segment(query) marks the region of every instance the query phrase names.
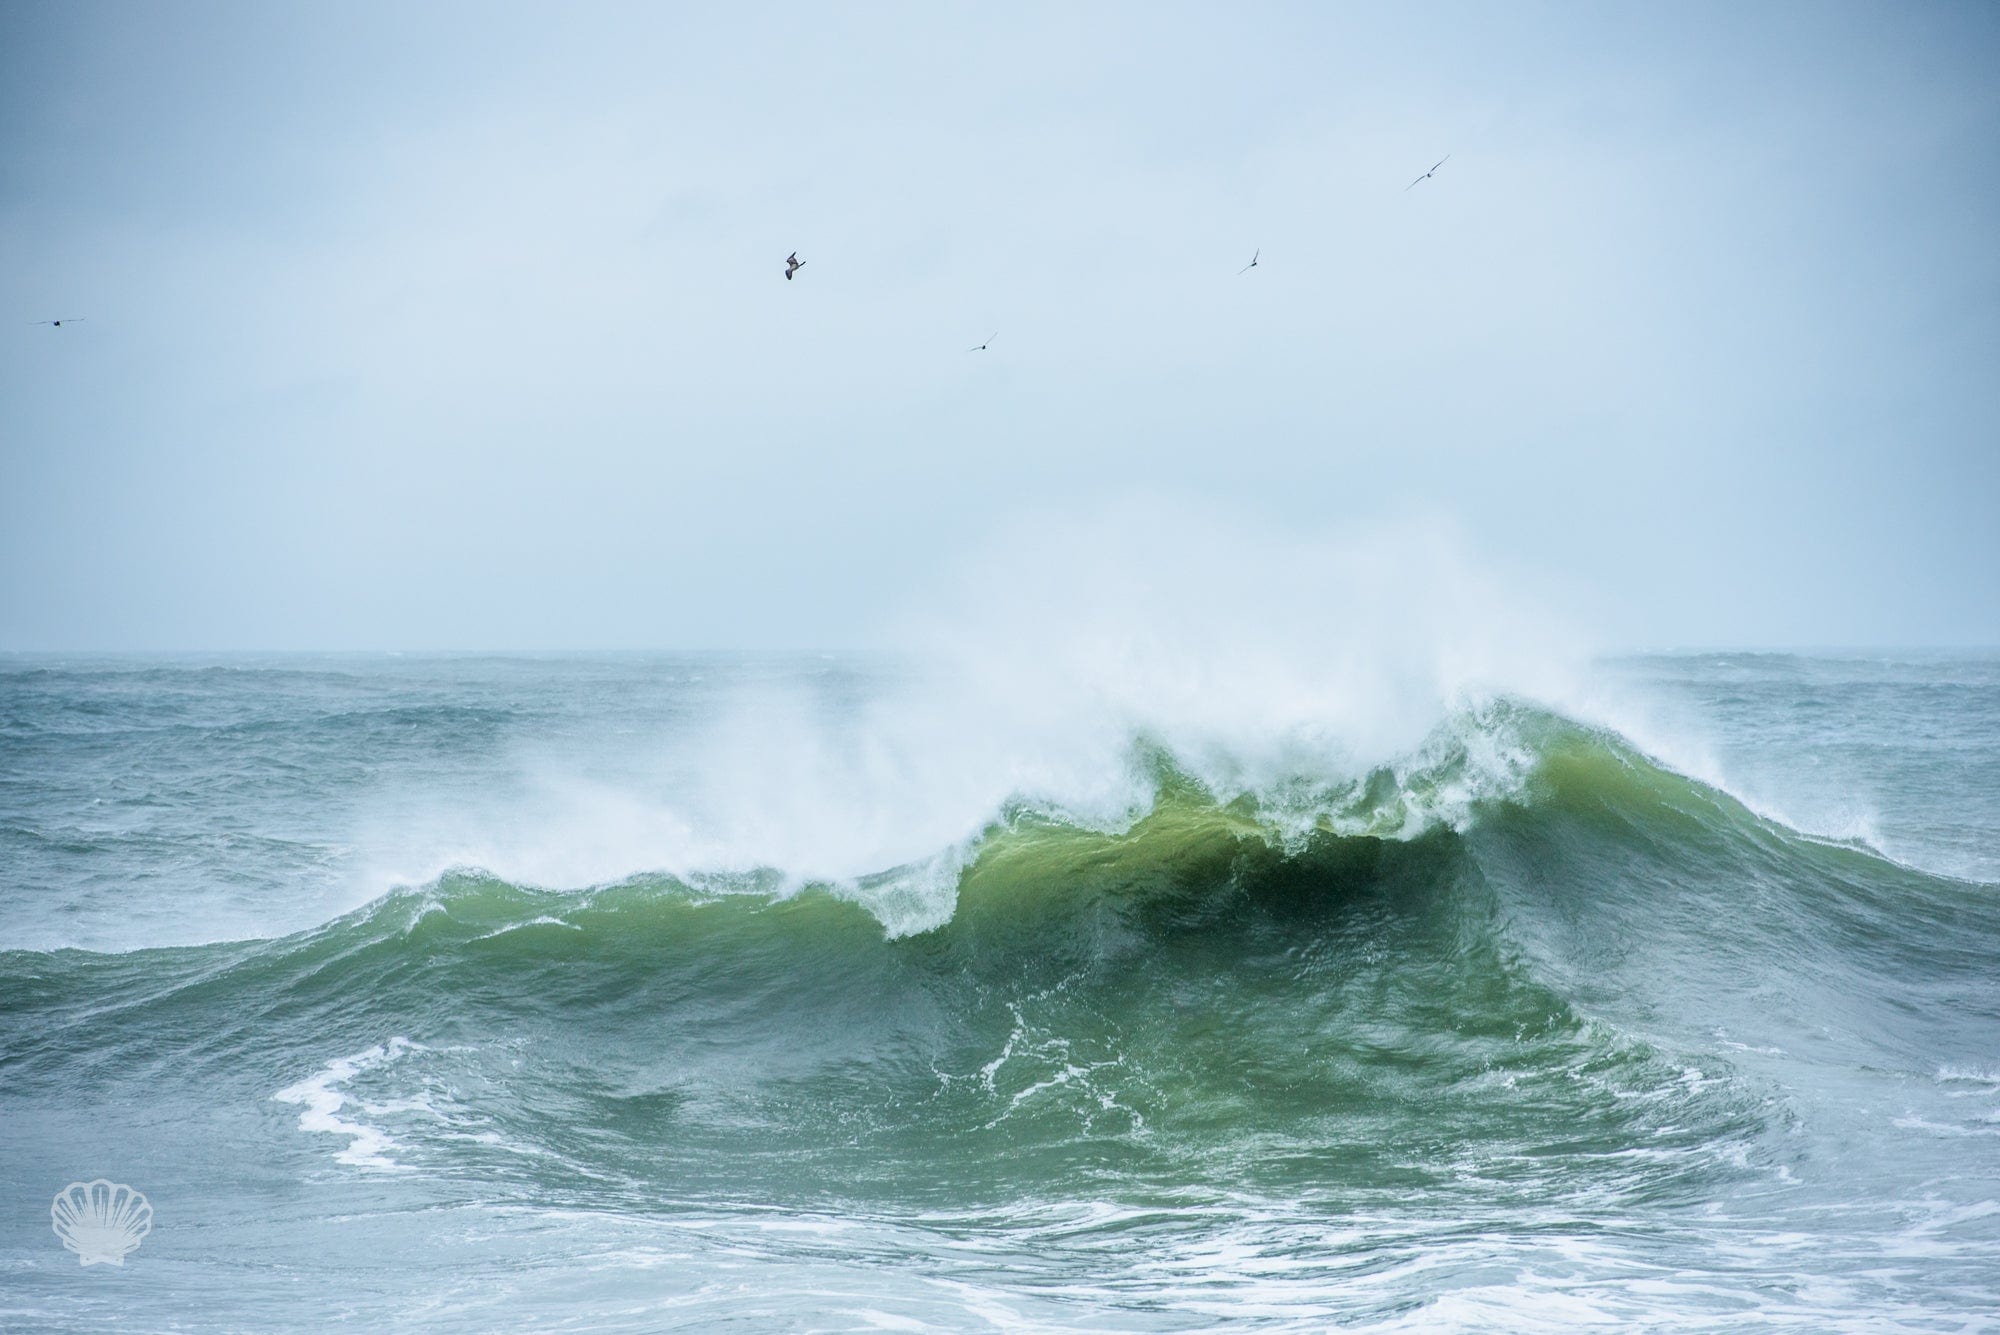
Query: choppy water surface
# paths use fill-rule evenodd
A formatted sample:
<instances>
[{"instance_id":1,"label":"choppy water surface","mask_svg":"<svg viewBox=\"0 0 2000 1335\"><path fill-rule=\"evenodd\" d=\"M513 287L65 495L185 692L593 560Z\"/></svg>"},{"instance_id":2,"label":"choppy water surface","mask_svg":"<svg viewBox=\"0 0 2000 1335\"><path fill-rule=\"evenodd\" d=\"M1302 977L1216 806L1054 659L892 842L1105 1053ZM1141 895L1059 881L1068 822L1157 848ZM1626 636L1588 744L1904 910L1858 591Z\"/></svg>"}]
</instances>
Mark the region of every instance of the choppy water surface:
<instances>
[{"instance_id":1,"label":"choppy water surface","mask_svg":"<svg viewBox=\"0 0 2000 1335\"><path fill-rule=\"evenodd\" d=\"M336 1321L433 1329L1325 1329L1974 1330L1993 1326L2000 1258L2000 659L1727 655L1605 663L1583 705L1500 694L1452 698L1408 740L1373 752L1309 718L1185 729L1155 712L1037 730L941 707L899 664L815 658L0 660L0 1316L11 1329L319 1330ZM49 1230L49 1199L68 1182L102 1175L147 1192L155 1228L124 1267L80 1267Z\"/></svg>"}]
</instances>

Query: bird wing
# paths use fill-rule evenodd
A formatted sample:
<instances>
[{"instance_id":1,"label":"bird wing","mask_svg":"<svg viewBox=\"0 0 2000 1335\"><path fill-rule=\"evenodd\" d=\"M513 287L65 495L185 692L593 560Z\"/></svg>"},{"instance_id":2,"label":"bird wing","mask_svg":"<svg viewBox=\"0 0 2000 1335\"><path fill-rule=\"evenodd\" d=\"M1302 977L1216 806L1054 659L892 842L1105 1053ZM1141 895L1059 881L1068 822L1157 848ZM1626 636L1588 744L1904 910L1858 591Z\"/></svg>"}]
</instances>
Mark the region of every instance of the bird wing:
<instances>
[{"instance_id":1,"label":"bird wing","mask_svg":"<svg viewBox=\"0 0 2000 1335\"><path fill-rule=\"evenodd\" d=\"M1426 174L1418 177L1405 187L1406 192L1413 188L1415 184L1422 183L1420 182L1428 178L1428 172Z\"/></svg>"},{"instance_id":2,"label":"bird wing","mask_svg":"<svg viewBox=\"0 0 2000 1335\"><path fill-rule=\"evenodd\" d=\"M1432 173L1449 160L1450 154L1447 154L1447 157L1438 161L1431 170Z\"/></svg>"}]
</instances>

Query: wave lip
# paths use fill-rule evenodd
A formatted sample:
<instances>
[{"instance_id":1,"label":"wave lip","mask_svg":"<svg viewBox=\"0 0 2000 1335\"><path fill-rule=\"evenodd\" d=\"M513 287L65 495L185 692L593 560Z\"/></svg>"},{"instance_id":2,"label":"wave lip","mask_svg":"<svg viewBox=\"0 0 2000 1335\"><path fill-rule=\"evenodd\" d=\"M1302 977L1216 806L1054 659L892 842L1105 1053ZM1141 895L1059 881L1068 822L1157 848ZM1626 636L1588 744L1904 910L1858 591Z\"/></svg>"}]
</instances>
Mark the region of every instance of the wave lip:
<instances>
[{"instance_id":1,"label":"wave lip","mask_svg":"<svg viewBox=\"0 0 2000 1335\"><path fill-rule=\"evenodd\" d=\"M1096 769L1056 775L1043 771L1008 789L979 784L959 791L948 810L922 800L908 835L898 837L900 806L862 806L853 792L841 798L840 810L868 832L832 831L830 853L819 838L828 818L815 810L801 829L737 828L730 834L698 834L699 823L680 811L648 811L595 792L529 834L517 829L504 844L462 848L423 871L394 877L408 887L463 873L541 889L604 887L645 878L666 878L691 887L754 886L758 893L824 890L867 907L894 937L932 930L949 920L959 885L974 867L1024 840L1059 833L1117 838L1210 822L1215 830L1289 849L1318 834L1411 841L1436 830L1464 831L1495 805L1521 801L1551 739L1577 727L1524 701L1493 698L1453 712L1405 755L1361 770L1306 728L1246 756L1210 740L1179 741L1140 731L1094 749ZM871 804L900 794L873 792L864 799ZM797 811L796 802L778 801L778 811ZM910 847L929 830L934 843Z\"/></svg>"}]
</instances>

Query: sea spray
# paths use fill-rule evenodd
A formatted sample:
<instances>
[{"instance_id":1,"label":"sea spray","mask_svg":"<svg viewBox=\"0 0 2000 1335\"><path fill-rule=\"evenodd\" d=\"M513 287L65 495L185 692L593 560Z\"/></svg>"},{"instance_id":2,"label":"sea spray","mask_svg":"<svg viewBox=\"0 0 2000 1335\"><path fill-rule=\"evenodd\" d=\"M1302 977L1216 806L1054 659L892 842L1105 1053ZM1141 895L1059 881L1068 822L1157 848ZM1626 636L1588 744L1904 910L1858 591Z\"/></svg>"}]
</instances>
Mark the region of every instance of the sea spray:
<instances>
[{"instance_id":1,"label":"sea spray","mask_svg":"<svg viewBox=\"0 0 2000 1335\"><path fill-rule=\"evenodd\" d=\"M581 887L636 873L778 872L792 884L849 883L904 867L895 915L906 927L948 916L952 867L1008 809L1049 809L1065 821L1110 831L1130 824L1158 799L1158 757L1221 802L1247 797L1274 814L1307 795L1430 764L1439 746L1467 749L1466 776L1519 769L1500 728L1454 729L1495 702L1575 696L1584 660L1579 638L1527 597L1505 593L1441 523L1370 526L1332 540L1274 535L1157 502L1015 528L947 575L927 605L904 613L877 672L861 679L844 662L800 672L737 671L702 712L613 742L621 774L607 779L601 745L579 766L574 745L515 748L509 783L439 811L435 800L385 813L366 843L400 851L370 866L375 882L426 882L452 866L478 867L526 884Z\"/></svg>"}]
</instances>

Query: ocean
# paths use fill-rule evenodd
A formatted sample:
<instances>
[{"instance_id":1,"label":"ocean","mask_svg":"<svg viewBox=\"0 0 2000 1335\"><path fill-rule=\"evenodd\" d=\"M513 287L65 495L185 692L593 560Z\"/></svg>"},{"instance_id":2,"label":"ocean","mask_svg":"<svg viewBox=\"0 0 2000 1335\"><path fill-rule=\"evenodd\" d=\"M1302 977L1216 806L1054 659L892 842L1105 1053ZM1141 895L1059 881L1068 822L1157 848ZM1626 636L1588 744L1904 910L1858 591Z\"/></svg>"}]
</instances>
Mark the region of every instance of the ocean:
<instances>
[{"instance_id":1,"label":"ocean","mask_svg":"<svg viewBox=\"0 0 2000 1335\"><path fill-rule=\"evenodd\" d=\"M0 658L0 1326L13 1331L1204 1330L1976 1331L2000 1328L2000 656L1670 654L1598 661L1563 692L1429 689L1331 707L1208 671L1136 700L1087 688L1043 709L1004 676L965 693L902 658L805 654ZM101 1178L145 1194L152 1226L118 1262L83 1265L51 1225L56 1193Z\"/></svg>"}]
</instances>

